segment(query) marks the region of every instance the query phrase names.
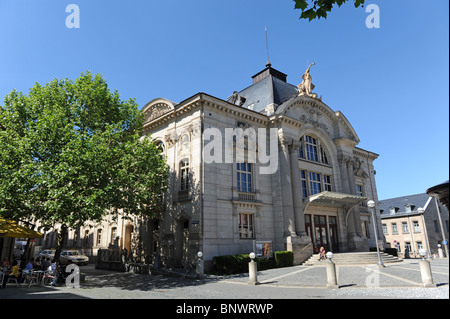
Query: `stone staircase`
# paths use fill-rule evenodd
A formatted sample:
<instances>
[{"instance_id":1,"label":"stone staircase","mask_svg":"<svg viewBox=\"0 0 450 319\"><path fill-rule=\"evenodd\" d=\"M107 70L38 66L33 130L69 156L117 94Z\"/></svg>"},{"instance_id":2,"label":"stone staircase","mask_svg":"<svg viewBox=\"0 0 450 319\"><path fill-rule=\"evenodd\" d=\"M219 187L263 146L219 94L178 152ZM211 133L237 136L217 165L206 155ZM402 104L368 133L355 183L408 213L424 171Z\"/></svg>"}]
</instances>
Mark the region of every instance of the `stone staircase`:
<instances>
[{"instance_id":1,"label":"stone staircase","mask_svg":"<svg viewBox=\"0 0 450 319\"><path fill-rule=\"evenodd\" d=\"M377 252L353 252L349 253L335 253L333 258L333 262L338 265L353 265L357 264L361 265L368 264L378 264L378 257ZM318 254L314 254L306 261L301 265L308 266L325 265L324 261L318 261ZM381 253L381 257L383 264L390 263L399 262L404 261L397 257L390 255L386 253Z\"/></svg>"}]
</instances>

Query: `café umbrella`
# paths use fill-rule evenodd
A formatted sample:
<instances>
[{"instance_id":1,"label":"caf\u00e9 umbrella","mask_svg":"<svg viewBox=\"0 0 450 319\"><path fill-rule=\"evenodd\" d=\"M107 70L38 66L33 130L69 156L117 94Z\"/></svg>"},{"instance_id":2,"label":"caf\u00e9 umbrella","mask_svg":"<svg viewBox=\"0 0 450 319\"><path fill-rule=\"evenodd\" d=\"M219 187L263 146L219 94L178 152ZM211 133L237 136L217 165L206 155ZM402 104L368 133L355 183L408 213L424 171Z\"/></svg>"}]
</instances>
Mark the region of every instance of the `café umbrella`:
<instances>
[{"instance_id":1,"label":"caf\u00e9 umbrella","mask_svg":"<svg viewBox=\"0 0 450 319\"><path fill-rule=\"evenodd\" d=\"M1 217L0 218L0 238L4 237L11 238L43 238L43 234L23 226L19 225L17 222L5 219Z\"/></svg>"}]
</instances>

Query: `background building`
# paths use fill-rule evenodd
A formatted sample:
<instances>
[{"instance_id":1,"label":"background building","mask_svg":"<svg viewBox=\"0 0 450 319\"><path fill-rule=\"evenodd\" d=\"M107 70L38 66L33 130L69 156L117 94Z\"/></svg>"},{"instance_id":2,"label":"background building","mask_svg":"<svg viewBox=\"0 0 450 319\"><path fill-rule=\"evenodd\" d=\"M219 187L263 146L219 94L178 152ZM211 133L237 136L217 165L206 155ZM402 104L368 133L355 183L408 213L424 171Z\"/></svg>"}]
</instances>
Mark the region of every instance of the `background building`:
<instances>
[{"instance_id":1,"label":"background building","mask_svg":"<svg viewBox=\"0 0 450 319\"><path fill-rule=\"evenodd\" d=\"M386 239L387 247L396 248L400 257L419 257L419 249L423 248L427 250L432 254L438 254L438 244L442 244L442 249L446 250L442 242L449 236L449 213L446 207L445 207L434 198L424 193L425 194L419 194L381 200L379 206L381 213L383 232ZM419 208L423 208L422 212Z\"/></svg>"}]
</instances>

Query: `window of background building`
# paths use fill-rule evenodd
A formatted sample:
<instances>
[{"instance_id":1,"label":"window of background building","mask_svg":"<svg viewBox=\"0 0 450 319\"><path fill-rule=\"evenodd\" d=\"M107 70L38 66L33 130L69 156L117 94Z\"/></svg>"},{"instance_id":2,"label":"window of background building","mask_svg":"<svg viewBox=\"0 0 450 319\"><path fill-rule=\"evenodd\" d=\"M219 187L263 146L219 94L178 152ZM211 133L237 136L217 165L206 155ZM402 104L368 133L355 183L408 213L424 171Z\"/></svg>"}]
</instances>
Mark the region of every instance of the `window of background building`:
<instances>
[{"instance_id":1,"label":"window of background building","mask_svg":"<svg viewBox=\"0 0 450 319\"><path fill-rule=\"evenodd\" d=\"M250 213L239 213L238 217L239 219L239 237L243 239L254 238L254 215Z\"/></svg>"},{"instance_id":2,"label":"window of background building","mask_svg":"<svg viewBox=\"0 0 450 319\"><path fill-rule=\"evenodd\" d=\"M423 245L422 242L418 242L416 243L417 245L417 250L423 249Z\"/></svg>"},{"instance_id":3,"label":"window of background building","mask_svg":"<svg viewBox=\"0 0 450 319\"><path fill-rule=\"evenodd\" d=\"M420 232L419 222L417 221L413 221L413 224L414 232L416 232L416 233Z\"/></svg>"},{"instance_id":4,"label":"window of background building","mask_svg":"<svg viewBox=\"0 0 450 319\"><path fill-rule=\"evenodd\" d=\"M388 234L388 229L386 224L382 224L383 234Z\"/></svg>"},{"instance_id":5,"label":"window of background building","mask_svg":"<svg viewBox=\"0 0 450 319\"><path fill-rule=\"evenodd\" d=\"M409 233L408 226L407 222L402 222L402 229L403 233Z\"/></svg>"},{"instance_id":6,"label":"window of background building","mask_svg":"<svg viewBox=\"0 0 450 319\"><path fill-rule=\"evenodd\" d=\"M392 228L393 234L398 234L397 224L396 223L392 223Z\"/></svg>"}]
</instances>

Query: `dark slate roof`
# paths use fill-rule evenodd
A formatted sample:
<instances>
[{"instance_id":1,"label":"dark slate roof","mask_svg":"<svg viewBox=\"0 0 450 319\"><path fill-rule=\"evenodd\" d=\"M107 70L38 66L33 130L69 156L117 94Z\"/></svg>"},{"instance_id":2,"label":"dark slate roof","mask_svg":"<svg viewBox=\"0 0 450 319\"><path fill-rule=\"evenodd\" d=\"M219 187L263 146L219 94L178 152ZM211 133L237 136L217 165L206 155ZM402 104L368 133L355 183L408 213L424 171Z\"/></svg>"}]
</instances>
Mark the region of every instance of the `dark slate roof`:
<instances>
[{"instance_id":1,"label":"dark slate roof","mask_svg":"<svg viewBox=\"0 0 450 319\"><path fill-rule=\"evenodd\" d=\"M399 197L381 200L378 202L378 206L381 211L381 217L384 218L396 216L402 216L414 214L418 214L417 210L419 207L426 208L425 206L430 197L425 193L421 194L418 194ZM405 206L409 204L413 206L411 212L407 214ZM391 215L390 208L393 207L399 208L398 209L395 214L396 215Z\"/></svg>"},{"instance_id":2,"label":"dark slate roof","mask_svg":"<svg viewBox=\"0 0 450 319\"><path fill-rule=\"evenodd\" d=\"M290 99L298 95L298 88L295 86L286 82L287 75L273 68L269 65L265 69L253 76L253 84L250 86L239 92L239 95L245 98L245 102L242 107L251 109L257 112L263 112L268 105L273 103L277 106Z\"/></svg>"}]
</instances>

